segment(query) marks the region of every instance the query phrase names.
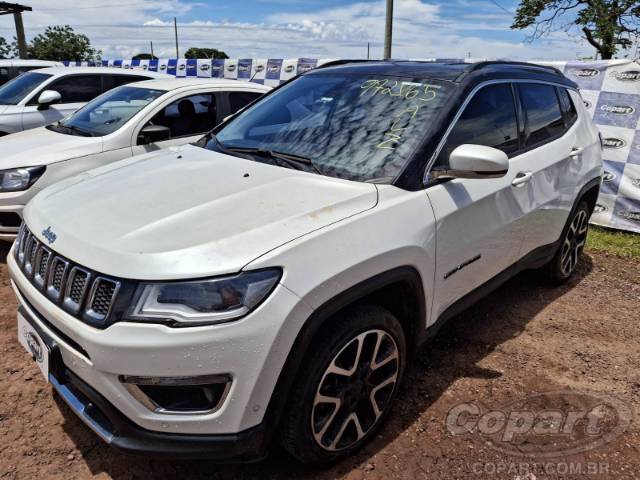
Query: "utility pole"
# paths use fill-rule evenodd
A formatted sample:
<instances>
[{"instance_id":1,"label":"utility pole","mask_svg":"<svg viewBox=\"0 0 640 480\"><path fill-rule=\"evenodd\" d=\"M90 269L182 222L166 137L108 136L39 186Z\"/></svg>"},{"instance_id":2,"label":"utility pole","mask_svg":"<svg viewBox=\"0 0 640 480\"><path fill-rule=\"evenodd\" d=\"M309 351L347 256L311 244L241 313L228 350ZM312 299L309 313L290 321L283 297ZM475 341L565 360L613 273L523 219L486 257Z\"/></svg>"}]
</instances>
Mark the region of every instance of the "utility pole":
<instances>
[{"instance_id":1,"label":"utility pole","mask_svg":"<svg viewBox=\"0 0 640 480\"><path fill-rule=\"evenodd\" d=\"M384 59L390 59L392 50L392 35L393 13L393 0L386 0L386 11L385 30Z\"/></svg>"},{"instance_id":2,"label":"utility pole","mask_svg":"<svg viewBox=\"0 0 640 480\"><path fill-rule=\"evenodd\" d=\"M154 57L153 47L153 43L154 42L150 41L150 45L151 59L155 58Z\"/></svg>"},{"instance_id":3,"label":"utility pole","mask_svg":"<svg viewBox=\"0 0 640 480\"><path fill-rule=\"evenodd\" d=\"M177 26L177 21L175 16L174 18L174 26L175 38L176 58L180 58L179 55L178 35Z\"/></svg>"},{"instance_id":4,"label":"utility pole","mask_svg":"<svg viewBox=\"0 0 640 480\"><path fill-rule=\"evenodd\" d=\"M13 14L16 31L16 38L18 46L19 57L25 59L27 58L27 48L22 17L22 11L32 11L32 8L28 6L17 4L4 2L0 2L0 15Z\"/></svg>"},{"instance_id":5,"label":"utility pole","mask_svg":"<svg viewBox=\"0 0 640 480\"><path fill-rule=\"evenodd\" d=\"M370 58L370 42L368 42L367 45L367 60L371 59Z\"/></svg>"}]
</instances>

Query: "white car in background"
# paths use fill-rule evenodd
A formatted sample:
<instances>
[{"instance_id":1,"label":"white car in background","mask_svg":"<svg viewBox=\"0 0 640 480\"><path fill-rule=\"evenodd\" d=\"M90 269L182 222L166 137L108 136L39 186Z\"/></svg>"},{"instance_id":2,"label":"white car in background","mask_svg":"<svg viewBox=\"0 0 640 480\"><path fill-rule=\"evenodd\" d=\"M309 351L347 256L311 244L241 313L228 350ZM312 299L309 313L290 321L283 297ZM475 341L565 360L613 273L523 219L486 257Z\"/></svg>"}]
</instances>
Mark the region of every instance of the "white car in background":
<instances>
[{"instance_id":1,"label":"white car in background","mask_svg":"<svg viewBox=\"0 0 640 480\"><path fill-rule=\"evenodd\" d=\"M65 66L62 62L54 61L31 59L0 59L0 86L6 83L10 80L26 72L36 69L51 67L61 67Z\"/></svg>"},{"instance_id":2,"label":"white car in background","mask_svg":"<svg viewBox=\"0 0 640 480\"><path fill-rule=\"evenodd\" d=\"M164 78L168 76L157 72L137 71L124 71L118 68L98 67L50 67L27 72L0 86L0 136L49 124L64 118L101 94L123 84L155 78Z\"/></svg>"},{"instance_id":3,"label":"white car in background","mask_svg":"<svg viewBox=\"0 0 640 480\"><path fill-rule=\"evenodd\" d=\"M100 96L67 118L51 125L19 133L0 139L0 149L4 153L0 159L0 240L12 240L18 232L23 207L34 195L45 187L72 175L122 159L162 148L194 142L228 116L234 113L269 91L270 87L254 83L220 79L167 79L144 81L121 86Z\"/></svg>"}]
</instances>

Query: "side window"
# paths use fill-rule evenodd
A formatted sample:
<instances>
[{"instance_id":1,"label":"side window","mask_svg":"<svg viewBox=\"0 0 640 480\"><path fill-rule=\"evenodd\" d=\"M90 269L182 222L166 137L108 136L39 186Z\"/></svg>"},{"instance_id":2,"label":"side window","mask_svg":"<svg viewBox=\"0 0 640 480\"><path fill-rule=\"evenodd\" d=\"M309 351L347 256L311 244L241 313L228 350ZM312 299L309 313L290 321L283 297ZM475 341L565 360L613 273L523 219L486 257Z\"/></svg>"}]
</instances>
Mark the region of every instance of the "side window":
<instances>
[{"instance_id":1,"label":"side window","mask_svg":"<svg viewBox=\"0 0 640 480\"><path fill-rule=\"evenodd\" d=\"M261 96L261 94L253 92L229 92L229 100L230 110L229 114L233 114L255 100Z\"/></svg>"},{"instance_id":2,"label":"side window","mask_svg":"<svg viewBox=\"0 0 640 480\"><path fill-rule=\"evenodd\" d=\"M73 103L88 102L102 93L101 79L100 75L75 75L71 76L66 76L55 81L44 88L47 90L54 90L60 93L62 98L60 103Z\"/></svg>"},{"instance_id":3,"label":"side window","mask_svg":"<svg viewBox=\"0 0 640 480\"><path fill-rule=\"evenodd\" d=\"M7 67L0 67L0 85L5 83L11 78L9 68Z\"/></svg>"},{"instance_id":4,"label":"side window","mask_svg":"<svg viewBox=\"0 0 640 480\"><path fill-rule=\"evenodd\" d=\"M531 147L546 141L561 134L564 130L564 123L562 114L554 86L542 84L532 84L520 83L518 86L521 103L527 119L527 126L528 134L525 143L525 147Z\"/></svg>"},{"instance_id":5,"label":"side window","mask_svg":"<svg viewBox=\"0 0 640 480\"><path fill-rule=\"evenodd\" d=\"M103 91L107 91L119 86L134 82L150 79L147 77L135 75L103 75Z\"/></svg>"},{"instance_id":6,"label":"side window","mask_svg":"<svg viewBox=\"0 0 640 480\"><path fill-rule=\"evenodd\" d=\"M473 144L493 147L501 150L509 155L518 150L518 126L514 100L510 84L498 84L485 87L478 91L467 105L448 136L445 146L440 153L437 163L441 165L447 165L450 154L457 147L463 144Z\"/></svg>"},{"instance_id":7,"label":"side window","mask_svg":"<svg viewBox=\"0 0 640 480\"><path fill-rule=\"evenodd\" d=\"M157 125L162 125L168 127L171 132L171 138L175 138L202 134L212 129L217 123L217 106L215 94L198 94L182 98L171 103L158 113L151 119L150 124Z\"/></svg>"},{"instance_id":8,"label":"side window","mask_svg":"<svg viewBox=\"0 0 640 480\"><path fill-rule=\"evenodd\" d=\"M557 88L558 93L562 112L565 118L565 121L567 128L573 124L577 119L577 112L570 95L568 90L564 88Z\"/></svg>"}]
</instances>

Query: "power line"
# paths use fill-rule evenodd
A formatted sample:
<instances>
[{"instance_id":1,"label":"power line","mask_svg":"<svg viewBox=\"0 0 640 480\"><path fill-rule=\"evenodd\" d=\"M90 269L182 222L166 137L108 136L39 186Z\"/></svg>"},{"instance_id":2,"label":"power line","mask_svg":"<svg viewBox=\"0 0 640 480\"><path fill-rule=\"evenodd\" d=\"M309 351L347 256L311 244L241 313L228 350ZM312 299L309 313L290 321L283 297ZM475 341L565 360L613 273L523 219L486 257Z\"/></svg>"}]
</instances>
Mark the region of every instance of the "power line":
<instances>
[{"instance_id":1,"label":"power line","mask_svg":"<svg viewBox=\"0 0 640 480\"><path fill-rule=\"evenodd\" d=\"M67 11L78 10L97 9L104 8L121 7L134 6L139 5L136 3L122 3L118 4L98 5L93 6L75 7L71 7L55 8L57 7L49 8L38 8L37 11Z\"/></svg>"},{"instance_id":2,"label":"power line","mask_svg":"<svg viewBox=\"0 0 640 480\"><path fill-rule=\"evenodd\" d=\"M500 9L509 14L509 15L513 15L513 12L512 12L498 3L496 0L488 0Z\"/></svg>"}]
</instances>

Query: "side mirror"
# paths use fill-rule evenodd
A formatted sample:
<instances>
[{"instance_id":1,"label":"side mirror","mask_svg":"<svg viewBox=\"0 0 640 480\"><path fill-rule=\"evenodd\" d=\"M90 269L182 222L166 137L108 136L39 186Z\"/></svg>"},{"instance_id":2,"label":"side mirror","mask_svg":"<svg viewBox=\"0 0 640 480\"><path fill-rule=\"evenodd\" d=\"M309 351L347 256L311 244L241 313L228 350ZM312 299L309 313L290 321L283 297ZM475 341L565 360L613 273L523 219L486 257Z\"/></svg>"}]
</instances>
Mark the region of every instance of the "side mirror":
<instances>
[{"instance_id":1,"label":"side mirror","mask_svg":"<svg viewBox=\"0 0 640 480\"><path fill-rule=\"evenodd\" d=\"M430 172L431 180L453 178L483 179L488 178L500 178L507 174L509 167L509 162L508 157L505 153L498 149L486 146L470 144L464 144L459 146L450 154L449 161L449 168L441 170L433 170Z\"/></svg>"},{"instance_id":2,"label":"side mirror","mask_svg":"<svg viewBox=\"0 0 640 480\"><path fill-rule=\"evenodd\" d=\"M148 144L170 139L171 137L171 133L170 128L162 125L148 125L143 127L138 136L138 144Z\"/></svg>"},{"instance_id":3,"label":"side mirror","mask_svg":"<svg viewBox=\"0 0 640 480\"><path fill-rule=\"evenodd\" d=\"M57 103L61 100L61 94L54 90L44 90L39 96L37 100L38 106L38 110L44 110L48 109L50 105Z\"/></svg>"}]
</instances>

